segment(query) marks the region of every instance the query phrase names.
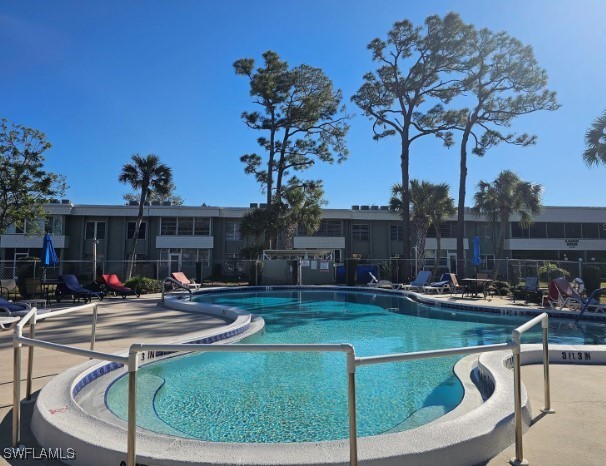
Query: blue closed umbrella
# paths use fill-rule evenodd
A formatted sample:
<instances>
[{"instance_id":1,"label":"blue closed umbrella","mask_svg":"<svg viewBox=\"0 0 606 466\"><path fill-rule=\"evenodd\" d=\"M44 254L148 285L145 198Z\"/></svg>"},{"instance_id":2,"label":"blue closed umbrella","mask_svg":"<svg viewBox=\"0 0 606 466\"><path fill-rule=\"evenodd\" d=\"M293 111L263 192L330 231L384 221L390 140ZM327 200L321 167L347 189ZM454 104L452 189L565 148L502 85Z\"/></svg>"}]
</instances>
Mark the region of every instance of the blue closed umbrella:
<instances>
[{"instance_id":1,"label":"blue closed umbrella","mask_svg":"<svg viewBox=\"0 0 606 466\"><path fill-rule=\"evenodd\" d=\"M476 234L473 239L473 257L472 262L474 266L479 266L482 262L482 260L480 256L480 237Z\"/></svg>"},{"instance_id":2,"label":"blue closed umbrella","mask_svg":"<svg viewBox=\"0 0 606 466\"><path fill-rule=\"evenodd\" d=\"M50 234L46 233L43 239L43 243L40 255L41 263L43 267L43 280L47 279L46 278L46 267L52 266L56 265L59 261L58 257L54 248Z\"/></svg>"}]
</instances>

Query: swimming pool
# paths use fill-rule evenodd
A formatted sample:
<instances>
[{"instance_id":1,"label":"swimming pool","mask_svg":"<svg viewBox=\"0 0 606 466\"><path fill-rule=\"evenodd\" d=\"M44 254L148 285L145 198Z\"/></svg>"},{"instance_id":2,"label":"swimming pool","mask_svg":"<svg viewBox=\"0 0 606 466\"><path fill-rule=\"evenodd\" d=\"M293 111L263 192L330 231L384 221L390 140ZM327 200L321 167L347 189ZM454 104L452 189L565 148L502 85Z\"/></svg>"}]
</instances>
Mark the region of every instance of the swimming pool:
<instances>
[{"instance_id":1,"label":"swimming pool","mask_svg":"<svg viewBox=\"0 0 606 466\"><path fill-rule=\"evenodd\" d=\"M192 354L144 366L140 370L138 424L152 431L217 442L306 442L347 438L347 420L346 379L344 375L344 355L331 353L221 354ZM505 342L509 340L513 329L528 318L461 312L419 305L400 296L348 291L274 291L268 292L237 292L205 294L195 299L202 302L238 307L262 316L266 323L265 332L246 339L243 343L352 343L358 356L363 356ZM457 358L451 357L369 367L358 370L358 432L361 437L406 430L428 423L456 407L463 394L462 386L451 370ZM606 339L606 331L604 325L584 323L581 328L569 322L551 319L550 341L564 344L602 344ZM126 378L115 381L106 394L106 405L118 416L126 419ZM540 342L540 327L525 337L525 342Z\"/></svg>"}]
</instances>

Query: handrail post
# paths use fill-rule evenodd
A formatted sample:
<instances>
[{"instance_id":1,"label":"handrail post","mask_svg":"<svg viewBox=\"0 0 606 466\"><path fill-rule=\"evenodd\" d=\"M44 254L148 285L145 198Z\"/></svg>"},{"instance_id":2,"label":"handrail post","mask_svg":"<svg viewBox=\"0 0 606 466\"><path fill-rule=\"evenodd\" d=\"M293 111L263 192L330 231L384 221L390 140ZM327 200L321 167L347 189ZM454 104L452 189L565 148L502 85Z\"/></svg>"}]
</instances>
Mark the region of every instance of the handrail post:
<instances>
[{"instance_id":1,"label":"handrail post","mask_svg":"<svg viewBox=\"0 0 606 466\"><path fill-rule=\"evenodd\" d=\"M127 446L127 466L136 466L136 391L138 364L138 357L139 353L136 348L135 349L132 345L129 351L128 371L129 375L128 406L128 417Z\"/></svg>"},{"instance_id":2,"label":"handrail post","mask_svg":"<svg viewBox=\"0 0 606 466\"><path fill-rule=\"evenodd\" d=\"M34 346L30 345L28 348L28 364L27 369L26 392L26 399L28 402L31 401L32 386L33 370L34 350ZM30 332L29 334L31 339L35 339L35 329L37 317L37 309L30 322Z\"/></svg>"},{"instance_id":3,"label":"handrail post","mask_svg":"<svg viewBox=\"0 0 606 466\"><path fill-rule=\"evenodd\" d=\"M355 378L355 351L352 346L352 351L346 353L347 359L348 383L348 399L349 421L349 432L350 454L350 466L357 466L357 438L356 401Z\"/></svg>"},{"instance_id":4,"label":"handrail post","mask_svg":"<svg viewBox=\"0 0 606 466\"><path fill-rule=\"evenodd\" d=\"M91 351L94 351L94 348L96 340L96 328L98 317L98 304L94 304L93 307L93 316L92 321L91 336L91 340L90 347Z\"/></svg>"},{"instance_id":5,"label":"handrail post","mask_svg":"<svg viewBox=\"0 0 606 466\"><path fill-rule=\"evenodd\" d=\"M20 404L21 382L21 351L22 343L18 340L21 335L21 329L17 325L13 338L14 357L13 364L13 398L12 441L12 446L16 448L19 447L20 439Z\"/></svg>"},{"instance_id":6,"label":"handrail post","mask_svg":"<svg viewBox=\"0 0 606 466\"><path fill-rule=\"evenodd\" d=\"M545 314L542 324L543 353L544 385L544 401L545 405L541 412L550 414L556 412L551 409L550 392L549 358L548 335L548 316Z\"/></svg>"},{"instance_id":7,"label":"handrail post","mask_svg":"<svg viewBox=\"0 0 606 466\"><path fill-rule=\"evenodd\" d=\"M517 329L512 332L512 339L514 344L513 351L514 388L514 404L515 426L515 454L516 456L510 459L510 464L516 466L529 465L528 461L524 459L523 455L522 430L521 394L521 365L520 361L521 343L520 333Z\"/></svg>"}]
</instances>

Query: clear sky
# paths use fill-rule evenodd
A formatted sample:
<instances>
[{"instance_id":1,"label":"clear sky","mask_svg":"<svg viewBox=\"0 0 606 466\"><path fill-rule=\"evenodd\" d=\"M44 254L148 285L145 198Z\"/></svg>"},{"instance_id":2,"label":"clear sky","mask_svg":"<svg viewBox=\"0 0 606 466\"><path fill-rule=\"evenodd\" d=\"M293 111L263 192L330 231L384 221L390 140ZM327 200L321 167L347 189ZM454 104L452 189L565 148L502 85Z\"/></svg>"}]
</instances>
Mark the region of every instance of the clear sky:
<instances>
[{"instance_id":1,"label":"clear sky","mask_svg":"<svg viewBox=\"0 0 606 466\"><path fill-rule=\"evenodd\" d=\"M548 71L550 89L557 91L561 109L555 112L541 112L517 118L514 129L538 135L537 145L527 148L503 145L492 149L482 158L470 155L466 205L470 205L478 180L493 180L502 169L513 169L525 180L544 185L544 205L606 206L606 167L587 168L582 161L585 131L606 106L606 3L602 0L510 0L498 2L481 0L419 1L407 0L209 1L197 0L94 1L72 0L4 0L0 7L0 47L2 59L0 117L44 131L54 147L47 152L47 169L64 174L70 186L66 197L76 204L120 204L129 188L117 181L121 168L133 153L155 153L173 169L175 184L186 205L244 206L265 199L252 175L244 175L240 155L258 150L257 132L247 129L240 119L241 111L253 109L247 79L235 75L232 65L238 58L251 57L261 64L261 53L272 48L293 67L303 63L322 68L344 95L349 112L355 113L348 138L349 160L339 165L318 164L307 175L324 180L328 208L348 208L353 204L387 205L392 184L401 180L398 139L372 141L371 123L349 99L362 83L363 74L376 68L365 45L375 37L385 38L394 21L408 19L418 26L431 14L459 13L465 22L497 31L503 30L534 48L538 63ZM410 173L413 178L449 183L455 201L458 193L459 159L457 146L447 149L427 137L413 144Z\"/></svg>"}]
</instances>

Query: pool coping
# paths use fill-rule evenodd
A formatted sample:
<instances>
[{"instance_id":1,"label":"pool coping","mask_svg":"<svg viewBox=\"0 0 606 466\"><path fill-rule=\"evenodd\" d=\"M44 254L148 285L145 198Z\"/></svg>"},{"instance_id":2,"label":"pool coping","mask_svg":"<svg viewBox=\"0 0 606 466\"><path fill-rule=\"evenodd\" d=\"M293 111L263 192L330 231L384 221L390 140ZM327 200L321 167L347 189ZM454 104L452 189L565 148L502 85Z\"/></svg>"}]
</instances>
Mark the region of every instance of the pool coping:
<instances>
[{"instance_id":1,"label":"pool coping","mask_svg":"<svg viewBox=\"0 0 606 466\"><path fill-rule=\"evenodd\" d=\"M405 461L420 465L440 464L447 457L452 465L474 464L493 457L512 443L513 439L513 378L509 368L512 353L506 351L477 355L477 372L481 385L494 393L481 405L463 413L457 413L412 430L358 439L360 464L376 465L401 464ZM126 458L126 432L123 426L114 425L98 419L85 412L74 400L73 387L82 376L97 369L100 363L89 362L65 371L46 385L38 398L31 427L41 445L51 447L74 448L80 458L103 458L103 464L118 464ZM347 464L349 447L347 440L290 444L249 444L204 442L199 440L174 437L138 430L137 443L138 463L149 465L235 464L272 465L324 464L328 465ZM588 363L606 364L606 353L602 346L551 345L550 358L553 362ZM522 360L524 364L536 362L542 357L540 345L524 345ZM529 401L523 390L524 425L528 426L532 417ZM465 369L454 369L468 391L470 382L468 365ZM337 287L311 287L311 289L376 292L367 288ZM176 298L172 303L192 311L192 304ZM77 460L70 464L88 464ZM213 311L224 313L222 308ZM584 352L590 356L583 358ZM225 291L216 289L210 292ZM281 289L286 287L269 287Z\"/></svg>"}]
</instances>

